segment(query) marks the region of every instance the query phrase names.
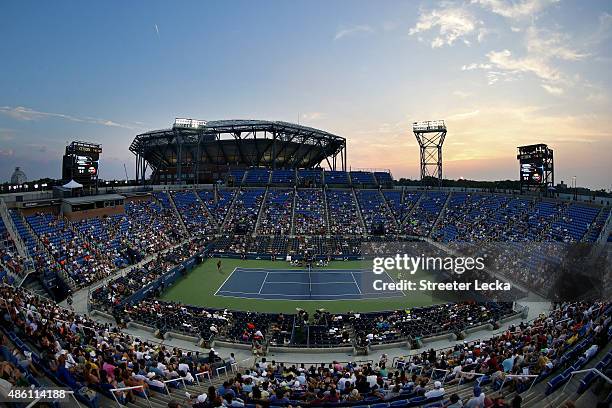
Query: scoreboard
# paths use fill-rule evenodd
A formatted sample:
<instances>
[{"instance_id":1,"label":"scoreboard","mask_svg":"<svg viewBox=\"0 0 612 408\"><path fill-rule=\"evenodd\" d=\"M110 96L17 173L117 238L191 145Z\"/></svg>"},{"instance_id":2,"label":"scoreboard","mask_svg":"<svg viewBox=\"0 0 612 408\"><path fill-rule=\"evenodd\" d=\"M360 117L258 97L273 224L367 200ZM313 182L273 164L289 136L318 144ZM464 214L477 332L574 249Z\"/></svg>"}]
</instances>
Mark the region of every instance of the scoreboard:
<instances>
[{"instance_id":1,"label":"scoreboard","mask_svg":"<svg viewBox=\"0 0 612 408\"><path fill-rule=\"evenodd\" d=\"M543 179L544 165L542 159L538 158L529 158L521 160L520 165L520 178L521 182L528 184L541 184Z\"/></svg>"},{"instance_id":2,"label":"scoreboard","mask_svg":"<svg viewBox=\"0 0 612 408\"><path fill-rule=\"evenodd\" d=\"M92 143L75 141L67 146L63 160L63 164L62 179L67 180L72 179L85 186L92 186L96 184L98 179L99 161L100 155L102 151L101 145Z\"/></svg>"},{"instance_id":3,"label":"scoreboard","mask_svg":"<svg viewBox=\"0 0 612 408\"><path fill-rule=\"evenodd\" d=\"M518 147L518 153L517 157L520 165L520 178L521 186L527 187L533 189L543 189L547 187L552 187L554 182L553 175L553 150L544 144L531 145Z\"/></svg>"}]
</instances>

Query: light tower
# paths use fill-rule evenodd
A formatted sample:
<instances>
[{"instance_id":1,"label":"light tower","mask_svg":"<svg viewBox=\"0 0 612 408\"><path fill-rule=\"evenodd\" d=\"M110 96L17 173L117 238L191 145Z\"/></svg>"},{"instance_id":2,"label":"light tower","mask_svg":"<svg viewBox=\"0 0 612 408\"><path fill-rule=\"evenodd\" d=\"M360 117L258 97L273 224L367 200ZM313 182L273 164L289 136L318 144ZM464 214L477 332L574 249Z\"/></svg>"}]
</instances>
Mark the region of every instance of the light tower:
<instances>
[{"instance_id":1,"label":"light tower","mask_svg":"<svg viewBox=\"0 0 612 408\"><path fill-rule=\"evenodd\" d=\"M437 178L440 185L442 178L442 146L447 133L447 129L443 120L437 120L435 121L422 121L413 123L413 131L420 147L420 165L421 181L428 177Z\"/></svg>"}]
</instances>

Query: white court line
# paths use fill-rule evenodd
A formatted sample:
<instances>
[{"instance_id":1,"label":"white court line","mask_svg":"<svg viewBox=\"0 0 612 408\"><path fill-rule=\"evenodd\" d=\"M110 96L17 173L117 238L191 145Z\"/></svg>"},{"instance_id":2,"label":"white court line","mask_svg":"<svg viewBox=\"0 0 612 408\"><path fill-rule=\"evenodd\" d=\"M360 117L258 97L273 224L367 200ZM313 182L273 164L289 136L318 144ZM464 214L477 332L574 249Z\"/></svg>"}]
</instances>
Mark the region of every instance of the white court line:
<instances>
[{"instance_id":1,"label":"white court line","mask_svg":"<svg viewBox=\"0 0 612 408\"><path fill-rule=\"evenodd\" d=\"M228 276L219 287L213 296L217 296L217 294L222 287L223 287L233 274L235 272L240 268L238 268L236 267Z\"/></svg>"},{"instance_id":2,"label":"white court line","mask_svg":"<svg viewBox=\"0 0 612 408\"><path fill-rule=\"evenodd\" d=\"M314 282L310 283L306 282L282 282L269 281L265 282L269 285L272 284L285 284L306 285L310 285L310 284L314 285L318 285L339 284L349 284L352 282Z\"/></svg>"},{"instance_id":3,"label":"white court line","mask_svg":"<svg viewBox=\"0 0 612 408\"><path fill-rule=\"evenodd\" d=\"M268 276L269 272L266 272L266 274L262 283L259 289L258 294L261 294L261 292L266 282L266 280Z\"/></svg>"},{"instance_id":4,"label":"white court line","mask_svg":"<svg viewBox=\"0 0 612 408\"><path fill-rule=\"evenodd\" d=\"M387 276L391 281L391 282L396 283L394 279L390 276L388 272L385 269L385 273ZM400 291L404 297L405 296L407 295L403 292L405 291Z\"/></svg>"},{"instance_id":5,"label":"white court line","mask_svg":"<svg viewBox=\"0 0 612 408\"><path fill-rule=\"evenodd\" d=\"M271 294L269 296L277 296L279 297L272 298L264 297L270 294L266 294L260 295L253 292L233 292L225 291L216 296L222 297L226 297L238 299L267 300L281 300L298 302L303 301L314 301L321 302L338 301L335 299L312 299L311 297L301 298L294 298L297 296L306 296L304 295ZM361 298L345 298L339 300L353 300L374 299L378 299L392 297L402 297L398 292L393 292L393 294L384 296L374 296L375 294L364 293ZM358 296L360 295L352 293L354 294L338 295L324 295L327 296ZM258 296L264 296L262 297L245 297L245 295Z\"/></svg>"},{"instance_id":6,"label":"white court line","mask_svg":"<svg viewBox=\"0 0 612 408\"><path fill-rule=\"evenodd\" d=\"M353 273L351 271L351 275L353 278L353 280L355 284L356 285L360 295L363 294L361 290Z\"/></svg>"},{"instance_id":7,"label":"white court line","mask_svg":"<svg viewBox=\"0 0 612 408\"><path fill-rule=\"evenodd\" d=\"M294 272L308 273L308 269L302 269L298 268L292 269L277 269L257 268L253 268L237 267L234 269L243 272L251 272L249 271L258 272L265 271L271 274L280 273L296 273ZM341 273L345 274L352 273L356 273L358 274L366 272L372 272L371 270L355 269L313 269L310 273L318 274Z\"/></svg>"},{"instance_id":8,"label":"white court line","mask_svg":"<svg viewBox=\"0 0 612 408\"><path fill-rule=\"evenodd\" d=\"M284 294L271 293L261 294L254 292L250 292L228 291L224 291L223 293L239 294L246 295L251 295L274 296L288 296L292 297L301 296L310 296L308 295L297 294L293 295L284 293ZM331 294L313 295L316 296L334 297L355 296L359 296L359 294L353 293L349 294ZM263 297L264 298L256 298L254 299L270 300L274 300L276 299L271 299ZM220 294L219 296L226 296L231 297L231 295ZM374 297L375 298L379 298L384 297L383 295ZM323 300L321 299L314 299L317 300Z\"/></svg>"}]
</instances>

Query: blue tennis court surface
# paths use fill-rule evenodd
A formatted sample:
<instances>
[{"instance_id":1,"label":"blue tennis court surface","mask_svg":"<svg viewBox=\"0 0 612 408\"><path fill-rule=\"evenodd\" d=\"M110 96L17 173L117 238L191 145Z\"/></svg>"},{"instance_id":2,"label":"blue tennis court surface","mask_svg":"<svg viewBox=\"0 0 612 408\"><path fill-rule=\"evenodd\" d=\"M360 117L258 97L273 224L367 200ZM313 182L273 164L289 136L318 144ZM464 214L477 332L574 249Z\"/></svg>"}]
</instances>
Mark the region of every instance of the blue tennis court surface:
<instances>
[{"instance_id":1,"label":"blue tennis court surface","mask_svg":"<svg viewBox=\"0 0 612 408\"><path fill-rule=\"evenodd\" d=\"M320 270L314 269L310 271L306 269L274 269L236 268L216 292L215 296L223 296L254 299L299 300L337 300L360 299L372 299L404 296L404 292L375 291L372 282L377 279L390 283L394 281L388 274L374 275L371 271L338 269Z\"/></svg>"}]
</instances>

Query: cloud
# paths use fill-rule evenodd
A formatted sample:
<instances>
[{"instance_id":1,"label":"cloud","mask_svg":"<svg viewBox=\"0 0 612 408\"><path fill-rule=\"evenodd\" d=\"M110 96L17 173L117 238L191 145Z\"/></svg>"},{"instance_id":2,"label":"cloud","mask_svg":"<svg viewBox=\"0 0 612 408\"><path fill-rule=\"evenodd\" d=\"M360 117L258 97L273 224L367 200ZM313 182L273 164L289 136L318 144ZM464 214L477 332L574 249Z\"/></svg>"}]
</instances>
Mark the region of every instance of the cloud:
<instances>
[{"instance_id":1,"label":"cloud","mask_svg":"<svg viewBox=\"0 0 612 408\"><path fill-rule=\"evenodd\" d=\"M374 30L371 26L367 25L356 25L350 27L339 29L334 38L334 40L339 40L346 37L362 33L365 34L369 34L374 32Z\"/></svg>"},{"instance_id":2,"label":"cloud","mask_svg":"<svg viewBox=\"0 0 612 408\"><path fill-rule=\"evenodd\" d=\"M487 62L466 64L461 67L462 71L485 70L489 86L501 81L510 81L518 79L527 74L535 75L540 81L542 88L552 95L558 96L564 93L564 88L575 83L575 79L564 74L556 65L556 61L566 61L575 62L586 58L590 55L571 46L571 39L565 35L551 30L539 29L531 25L525 32L524 43L525 52L523 56L517 56L511 50L491 51L486 54Z\"/></svg>"},{"instance_id":3,"label":"cloud","mask_svg":"<svg viewBox=\"0 0 612 408\"><path fill-rule=\"evenodd\" d=\"M160 37L159 29L157 24L154 24L154 28L156 33L157 38L159 39Z\"/></svg>"},{"instance_id":4,"label":"cloud","mask_svg":"<svg viewBox=\"0 0 612 408\"><path fill-rule=\"evenodd\" d=\"M73 122L93 124L109 127L115 127L134 130L139 127L128 124L124 124L113 121L112 120L89 117L78 117L66 114L60 113L44 112L31 109L31 108L19 106L15 107L7 106L2 106L0 109L0 114L8 116L16 120L27 121L34 121L51 118L66 120Z\"/></svg>"},{"instance_id":5,"label":"cloud","mask_svg":"<svg viewBox=\"0 0 612 408\"><path fill-rule=\"evenodd\" d=\"M489 61L495 68L500 69L509 73L532 73L542 79L547 81L556 82L561 79L561 75L558 70L548 64L540 58L528 57L520 58L514 57L510 51L506 49L501 51L492 51L486 54Z\"/></svg>"},{"instance_id":6,"label":"cloud","mask_svg":"<svg viewBox=\"0 0 612 408\"><path fill-rule=\"evenodd\" d=\"M309 120L315 120L320 119L324 117L324 114L321 112L310 112L306 113L304 113L300 116L304 119Z\"/></svg>"},{"instance_id":7,"label":"cloud","mask_svg":"<svg viewBox=\"0 0 612 408\"><path fill-rule=\"evenodd\" d=\"M541 87L551 94L557 96L562 95L564 92L563 88L557 87L550 85L545 84L541 84Z\"/></svg>"},{"instance_id":8,"label":"cloud","mask_svg":"<svg viewBox=\"0 0 612 408\"><path fill-rule=\"evenodd\" d=\"M471 4L477 4L486 9L494 13L510 19L521 19L530 17L551 5L559 2L559 0L521 0L517 1L509 0L472 0Z\"/></svg>"},{"instance_id":9,"label":"cloud","mask_svg":"<svg viewBox=\"0 0 612 408\"><path fill-rule=\"evenodd\" d=\"M0 148L0 156L9 157L15 156L14 155L14 150L12 149L6 149Z\"/></svg>"},{"instance_id":10,"label":"cloud","mask_svg":"<svg viewBox=\"0 0 612 408\"><path fill-rule=\"evenodd\" d=\"M461 68L462 71L468 71L478 69L491 69L493 65L489 64L484 64L470 63L472 64L463 65Z\"/></svg>"},{"instance_id":11,"label":"cloud","mask_svg":"<svg viewBox=\"0 0 612 408\"><path fill-rule=\"evenodd\" d=\"M455 41L460 40L469 45L471 43L470 38L476 35L479 42L487 32L483 29L479 29L484 24L478 20L464 8L454 7L448 7L427 11L421 11L416 25L409 30L409 35L414 35L432 30L437 31L437 35L431 42L432 48L438 48L446 45L451 46Z\"/></svg>"},{"instance_id":12,"label":"cloud","mask_svg":"<svg viewBox=\"0 0 612 408\"><path fill-rule=\"evenodd\" d=\"M446 117L446 120L451 120L449 121L458 120L462 120L473 117L479 115L480 111L481 110L477 109L476 110L454 114Z\"/></svg>"},{"instance_id":13,"label":"cloud","mask_svg":"<svg viewBox=\"0 0 612 408\"><path fill-rule=\"evenodd\" d=\"M452 94L460 98L464 99L469 97L472 96L472 93L459 90L455 90Z\"/></svg>"},{"instance_id":14,"label":"cloud","mask_svg":"<svg viewBox=\"0 0 612 408\"><path fill-rule=\"evenodd\" d=\"M532 26L527 29L526 36L526 46L528 53L541 56L544 59L556 59L570 61L577 61L586 58L590 54L581 52L568 45L571 39L566 35L554 31L541 29Z\"/></svg>"}]
</instances>

